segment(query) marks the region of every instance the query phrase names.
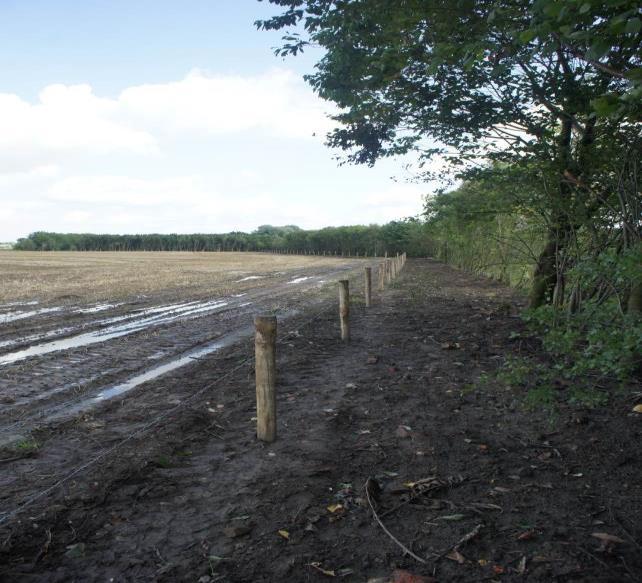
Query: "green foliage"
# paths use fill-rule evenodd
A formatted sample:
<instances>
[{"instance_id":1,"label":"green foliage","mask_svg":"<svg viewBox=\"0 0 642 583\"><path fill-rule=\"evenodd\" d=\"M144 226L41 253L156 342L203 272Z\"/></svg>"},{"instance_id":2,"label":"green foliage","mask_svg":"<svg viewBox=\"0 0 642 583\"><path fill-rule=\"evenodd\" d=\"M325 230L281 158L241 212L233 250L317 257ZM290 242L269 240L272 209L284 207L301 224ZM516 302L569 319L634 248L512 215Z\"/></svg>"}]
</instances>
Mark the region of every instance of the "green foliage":
<instances>
[{"instance_id":1,"label":"green foliage","mask_svg":"<svg viewBox=\"0 0 642 583\"><path fill-rule=\"evenodd\" d=\"M360 225L324 228L319 230L304 230L292 225L281 227L263 225L251 233L236 232L224 234L185 234L112 235L36 232L18 241L14 248L18 250L61 251L233 251L272 251L313 254L342 255L373 255L380 256L387 252L391 254L404 251L411 255L425 256L431 252L432 247L425 233L425 223L416 219L408 219L400 221L393 221L384 225Z\"/></svg>"},{"instance_id":2,"label":"green foliage","mask_svg":"<svg viewBox=\"0 0 642 583\"><path fill-rule=\"evenodd\" d=\"M498 168L485 173L483 177L465 183L455 190L437 195L426 203L427 224L426 230L433 243L438 258L471 272L480 273L513 286L524 287L531 282L532 267L542 247L545 236L545 226L541 217L526 204L526 200L531 200L537 196L534 182L525 171L506 168Z\"/></svg>"},{"instance_id":3,"label":"green foliage","mask_svg":"<svg viewBox=\"0 0 642 583\"><path fill-rule=\"evenodd\" d=\"M328 144L343 151L348 162L371 164L384 157L413 152L425 169L430 158L441 157L438 172L425 172L426 177L467 180L459 190L429 203L430 233L437 240L439 256L464 268L489 274L516 285L532 282L531 303L534 307L553 302L556 288L558 301L564 290L557 285L566 270L575 263L569 248L574 244L612 246L612 232L626 224L626 246L640 238L637 178L641 156L639 121L642 113L642 62L639 2L632 0L535 0L520 2L501 0L422 0L390 1L269 0L284 11L272 18L256 23L259 28L287 31L279 55L296 54L311 43L323 48L323 56L307 79L320 96L337 104L341 112L334 117L340 126L328 136ZM492 171L501 180L511 175L516 180L512 192L506 183L493 186L479 169ZM536 266L531 275L528 264Z\"/></svg>"},{"instance_id":4,"label":"green foliage","mask_svg":"<svg viewBox=\"0 0 642 583\"><path fill-rule=\"evenodd\" d=\"M546 386L538 386L528 390L524 398L524 404L527 409L532 410L546 410L550 412L554 410L556 402L554 390L550 386L544 385Z\"/></svg>"},{"instance_id":5,"label":"green foliage","mask_svg":"<svg viewBox=\"0 0 642 583\"><path fill-rule=\"evenodd\" d=\"M580 408L593 408L606 405L609 399L609 392L598 388L590 378L585 376L578 376L572 372L565 373L567 354L561 360L557 360L551 356L550 362L544 363L521 357L507 358L493 380L513 389L522 389L522 404L528 410L539 411L543 410L554 416L560 403L565 402ZM486 378L486 384L492 383L491 378Z\"/></svg>"},{"instance_id":6,"label":"green foliage","mask_svg":"<svg viewBox=\"0 0 642 583\"><path fill-rule=\"evenodd\" d=\"M590 304L586 310L573 314L560 313L559 309L551 306L541 307L525 315L532 331L542 339L544 350L556 363L555 367L563 378L575 380L591 375L597 375L602 378L624 381L631 377L640 365L639 357L642 353L642 320L638 315L622 313L615 301L611 300L598 307Z\"/></svg>"},{"instance_id":7,"label":"green foliage","mask_svg":"<svg viewBox=\"0 0 642 583\"><path fill-rule=\"evenodd\" d=\"M518 163L526 157L543 160L558 155L560 123L571 120L578 131L594 116L635 120L640 112L640 17L638 1L630 0L539 0L522 2L465 0L456 3L434 0L407 0L401 3L378 0L343 2L324 0L269 0L285 10L271 19L257 22L257 27L269 30L285 29L284 44L277 51L278 55L297 54L310 43L322 47L325 53L307 79L321 96L336 103L343 110L335 118L344 125L329 136L330 145L346 150L351 162L372 164L379 158L413 150L428 158L441 151L456 168L479 156Z\"/></svg>"},{"instance_id":8,"label":"green foliage","mask_svg":"<svg viewBox=\"0 0 642 583\"><path fill-rule=\"evenodd\" d=\"M13 448L18 454L26 456L32 455L40 449L40 445L35 439L31 438L25 438L15 444Z\"/></svg>"}]
</instances>

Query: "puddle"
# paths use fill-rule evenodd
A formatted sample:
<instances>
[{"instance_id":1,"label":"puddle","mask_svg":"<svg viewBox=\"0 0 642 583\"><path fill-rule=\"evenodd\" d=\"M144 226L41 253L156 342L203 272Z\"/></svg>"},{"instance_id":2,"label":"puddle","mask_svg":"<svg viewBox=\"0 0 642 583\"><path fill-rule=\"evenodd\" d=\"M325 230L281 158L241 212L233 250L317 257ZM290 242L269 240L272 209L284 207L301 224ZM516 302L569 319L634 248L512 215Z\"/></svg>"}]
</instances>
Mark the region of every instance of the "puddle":
<instances>
[{"instance_id":1,"label":"puddle","mask_svg":"<svg viewBox=\"0 0 642 583\"><path fill-rule=\"evenodd\" d=\"M148 309L136 315L128 315L100 321L97 323L108 324L121 323L104 328L53 341L37 344L24 349L8 353L0 356L0 366L9 364L35 356L39 356L53 352L86 346L103 342L140 331L144 329L169 323L182 318L189 318L205 312L210 312L228 305L227 302L214 300L207 302L192 302L185 304L178 304Z\"/></svg>"},{"instance_id":2,"label":"puddle","mask_svg":"<svg viewBox=\"0 0 642 583\"><path fill-rule=\"evenodd\" d=\"M266 276L248 276L241 279L235 281L235 283L243 282L246 281L260 279L262 279Z\"/></svg>"},{"instance_id":3,"label":"puddle","mask_svg":"<svg viewBox=\"0 0 642 583\"><path fill-rule=\"evenodd\" d=\"M48 416L50 421L67 415L72 415L94 407L103 402L126 393L146 382L188 365L200 359L232 344L242 338L251 335L254 330L254 326L246 326L223 336L215 341L192 350L170 361L154 367L123 382L108 387L102 390L93 397L82 400L71 407Z\"/></svg>"},{"instance_id":4,"label":"puddle","mask_svg":"<svg viewBox=\"0 0 642 583\"><path fill-rule=\"evenodd\" d=\"M53 307L51 308L42 308L37 310L23 311L18 311L8 312L0 315L0 323L6 323L15 321L43 314L55 312L59 311L63 309L62 307Z\"/></svg>"},{"instance_id":5,"label":"puddle","mask_svg":"<svg viewBox=\"0 0 642 583\"><path fill-rule=\"evenodd\" d=\"M9 308L20 306L29 306L36 305L40 302L36 301L17 301L15 302L11 302L3 304L0 304L0 309L4 309Z\"/></svg>"},{"instance_id":6,"label":"puddle","mask_svg":"<svg viewBox=\"0 0 642 583\"><path fill-rule=\"evenodd\" d=\"M114 304L101 304L86 308L82 308L74 310L75 313L94 313L102 311L121 306L124 303L118 303Z\"/></svg>"},{"instance_id":7,"label":"puddle","mask_svg":"<svg viewBox=\"0 0 642 583\"><path fill-rule=\"evenodd\" d=\"M311 276L306 276L302 277L299 277L287 282L289 284L297 284L307 280L311 279Z\"/></svg>"},{"instance_id":8,"label":"puddle","mask_svg":"<svg viewBox=\"0 0 642 583\"><path fill-rule=\"evenodd\" d=\"M75 328L68 327L66 328L60 328L43 333L36 334L15 339L0 341L0 349L12 346L18 344L23 344L35 341L41 341L47 338L53 337L72 332Z\"/></svg>"}]
</instances>

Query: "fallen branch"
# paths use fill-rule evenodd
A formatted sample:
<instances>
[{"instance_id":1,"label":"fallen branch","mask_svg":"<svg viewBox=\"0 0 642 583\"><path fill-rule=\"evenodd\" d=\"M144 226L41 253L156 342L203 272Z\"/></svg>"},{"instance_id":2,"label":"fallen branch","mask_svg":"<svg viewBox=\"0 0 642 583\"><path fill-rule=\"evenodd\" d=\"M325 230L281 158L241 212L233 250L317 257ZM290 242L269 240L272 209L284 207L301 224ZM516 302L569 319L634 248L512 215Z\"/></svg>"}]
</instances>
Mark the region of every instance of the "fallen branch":
<instances>
[{"instance_id":1,"label":"fallen branch","mask_svg":"<svg viewBox=\"0 0 642 583\"><path fill-rule=\"evenodd\" d=\"M458 551L461 546L466 543L472 540L478 536L483 526L482 524L478 524L474 529L463 536L456 544L451 546L441 553L437 558L438 561L453 551Z\"/></svg>"},{"instance_id":2,"label":"fallen branch","mask_svg":"<svg viewBox=\"0 0 642 583\"><path fill-rule=\"evenodd\" d=\"M404 506L419 499L424 496L431 495L438 490L462 484L466 480L461 476L447 478L446 480L439 480L434 477L427 478L414 482L409 488L408 497L404 500L395 506L382 513L380 519L395 512Z\"/></svg>"},{"instance_id":3,"label":"fallen branch","mask_svg":"<svg viewBox=\"0 0 642 583\"><path fill-rule=\"evenodd\" d=\"M408 554L420 563L425 564L428 562L414 553L396 538L392 534L381 521L371 501L369 489L366 481L366 485L364 487L366 495L367 500L375 520L386 534L390 537L392 541L400 547L404 552L404 553Z\"/></svg>"}]
</instances>

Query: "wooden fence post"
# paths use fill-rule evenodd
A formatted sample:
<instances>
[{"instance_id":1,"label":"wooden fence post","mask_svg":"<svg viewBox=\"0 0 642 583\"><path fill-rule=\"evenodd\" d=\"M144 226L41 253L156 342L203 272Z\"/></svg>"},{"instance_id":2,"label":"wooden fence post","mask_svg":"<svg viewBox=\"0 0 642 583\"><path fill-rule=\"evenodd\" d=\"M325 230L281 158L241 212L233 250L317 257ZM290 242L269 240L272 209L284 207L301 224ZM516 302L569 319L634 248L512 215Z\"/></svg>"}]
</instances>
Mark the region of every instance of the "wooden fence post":
<instances>
[{"instance_id":1,"label":"wooden fence post","mask_svg":"<svg viewBox=\"0 0 642 583\"><path fill-rule=\"evenodd\" d=\"M383 291L385 286L385 264L384 262L380 262L378 268L378 283L379 291Z\"/></svg>"},{"instance_id":2,"label":"wooden fence post","mask_svg":"<svg viewBox=\"0 0 642 583\"><path fill-rule=\"evenodd\" d=\"M372 289L372 271L371 267L364 267L365 279L365 303L366 307L371 307Z\"/></svg>"},{"instance_id":3,"label":"wooden fence post","mask_svg":"<svg viewBox=\"0 0 642 583\"><path fill-rule=\"evenodd\" d=\"M349 318L349 280L340 280L339 283L340 316L341 332L341 339L346 342L350 341Z\"/></svg>"},{"instance_id":4,"label":"wooden fence post","mask_svg":"<svg viewBox=\"0 0 642 583\"><path fill-rule=\"evenodd\" d=\"M276 427L276 395L275 391L276 377L275 345L276 341L277 319L273 316L256 316L254 320L256 332L255 337L255 362L256 384L257 418L257 438L263 441L272 442L276 439L277 432Z\"/></svg>"}]
</instances>

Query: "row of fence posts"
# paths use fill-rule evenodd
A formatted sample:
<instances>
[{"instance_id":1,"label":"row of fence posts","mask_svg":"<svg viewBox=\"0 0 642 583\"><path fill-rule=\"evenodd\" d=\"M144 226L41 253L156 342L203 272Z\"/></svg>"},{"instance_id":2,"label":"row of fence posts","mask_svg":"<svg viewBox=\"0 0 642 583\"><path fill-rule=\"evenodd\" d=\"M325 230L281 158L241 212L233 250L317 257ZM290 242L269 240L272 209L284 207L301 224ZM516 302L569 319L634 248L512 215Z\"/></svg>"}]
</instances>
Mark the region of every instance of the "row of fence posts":
<instances>
[{"instance_id":1,"label":"row of fence posts","mask_svg":"<svg viewBox=\"0 0 642 583\"><path fill-rule=\"evenodd\" d=\"M277 320L276 316L258 315L254 317L255 331L255 369L257 413L257 439L272 443L277 437L276 387L276 352ZM339 309L341 341L350 342L350 303L349 280L339 280ZM399 274L406 262L407 256L405 252L392 258L387 258L379 264L378 269L379 290L383 292L386 284L390 284ZM372 306L372 267L364 267L364 288L365 304L367 308Z\"/></svg>"},{"instance_id":2,"label":"row of fence posts","mask_svg":"<svg viewBox=\"0 0 642 583\"><path fill-rule=\"evenodd\" d=\"M370 255L367 251L360 252L356 250L353 254L351 249L338 251L317 250L305 249L245 249L233 247L230 249L226 249L219 245L216 249L206 251L224 252L255 253L260 253L280 255L326 256L348 258L357 257L355 258L363 257L365 258L372 257L376 258L381 256L382 252L375 249ZM206 252L205 249L193 249L192 252ZM389 254L386 250L385 257Z\"/></svg>"}]
</instances>

